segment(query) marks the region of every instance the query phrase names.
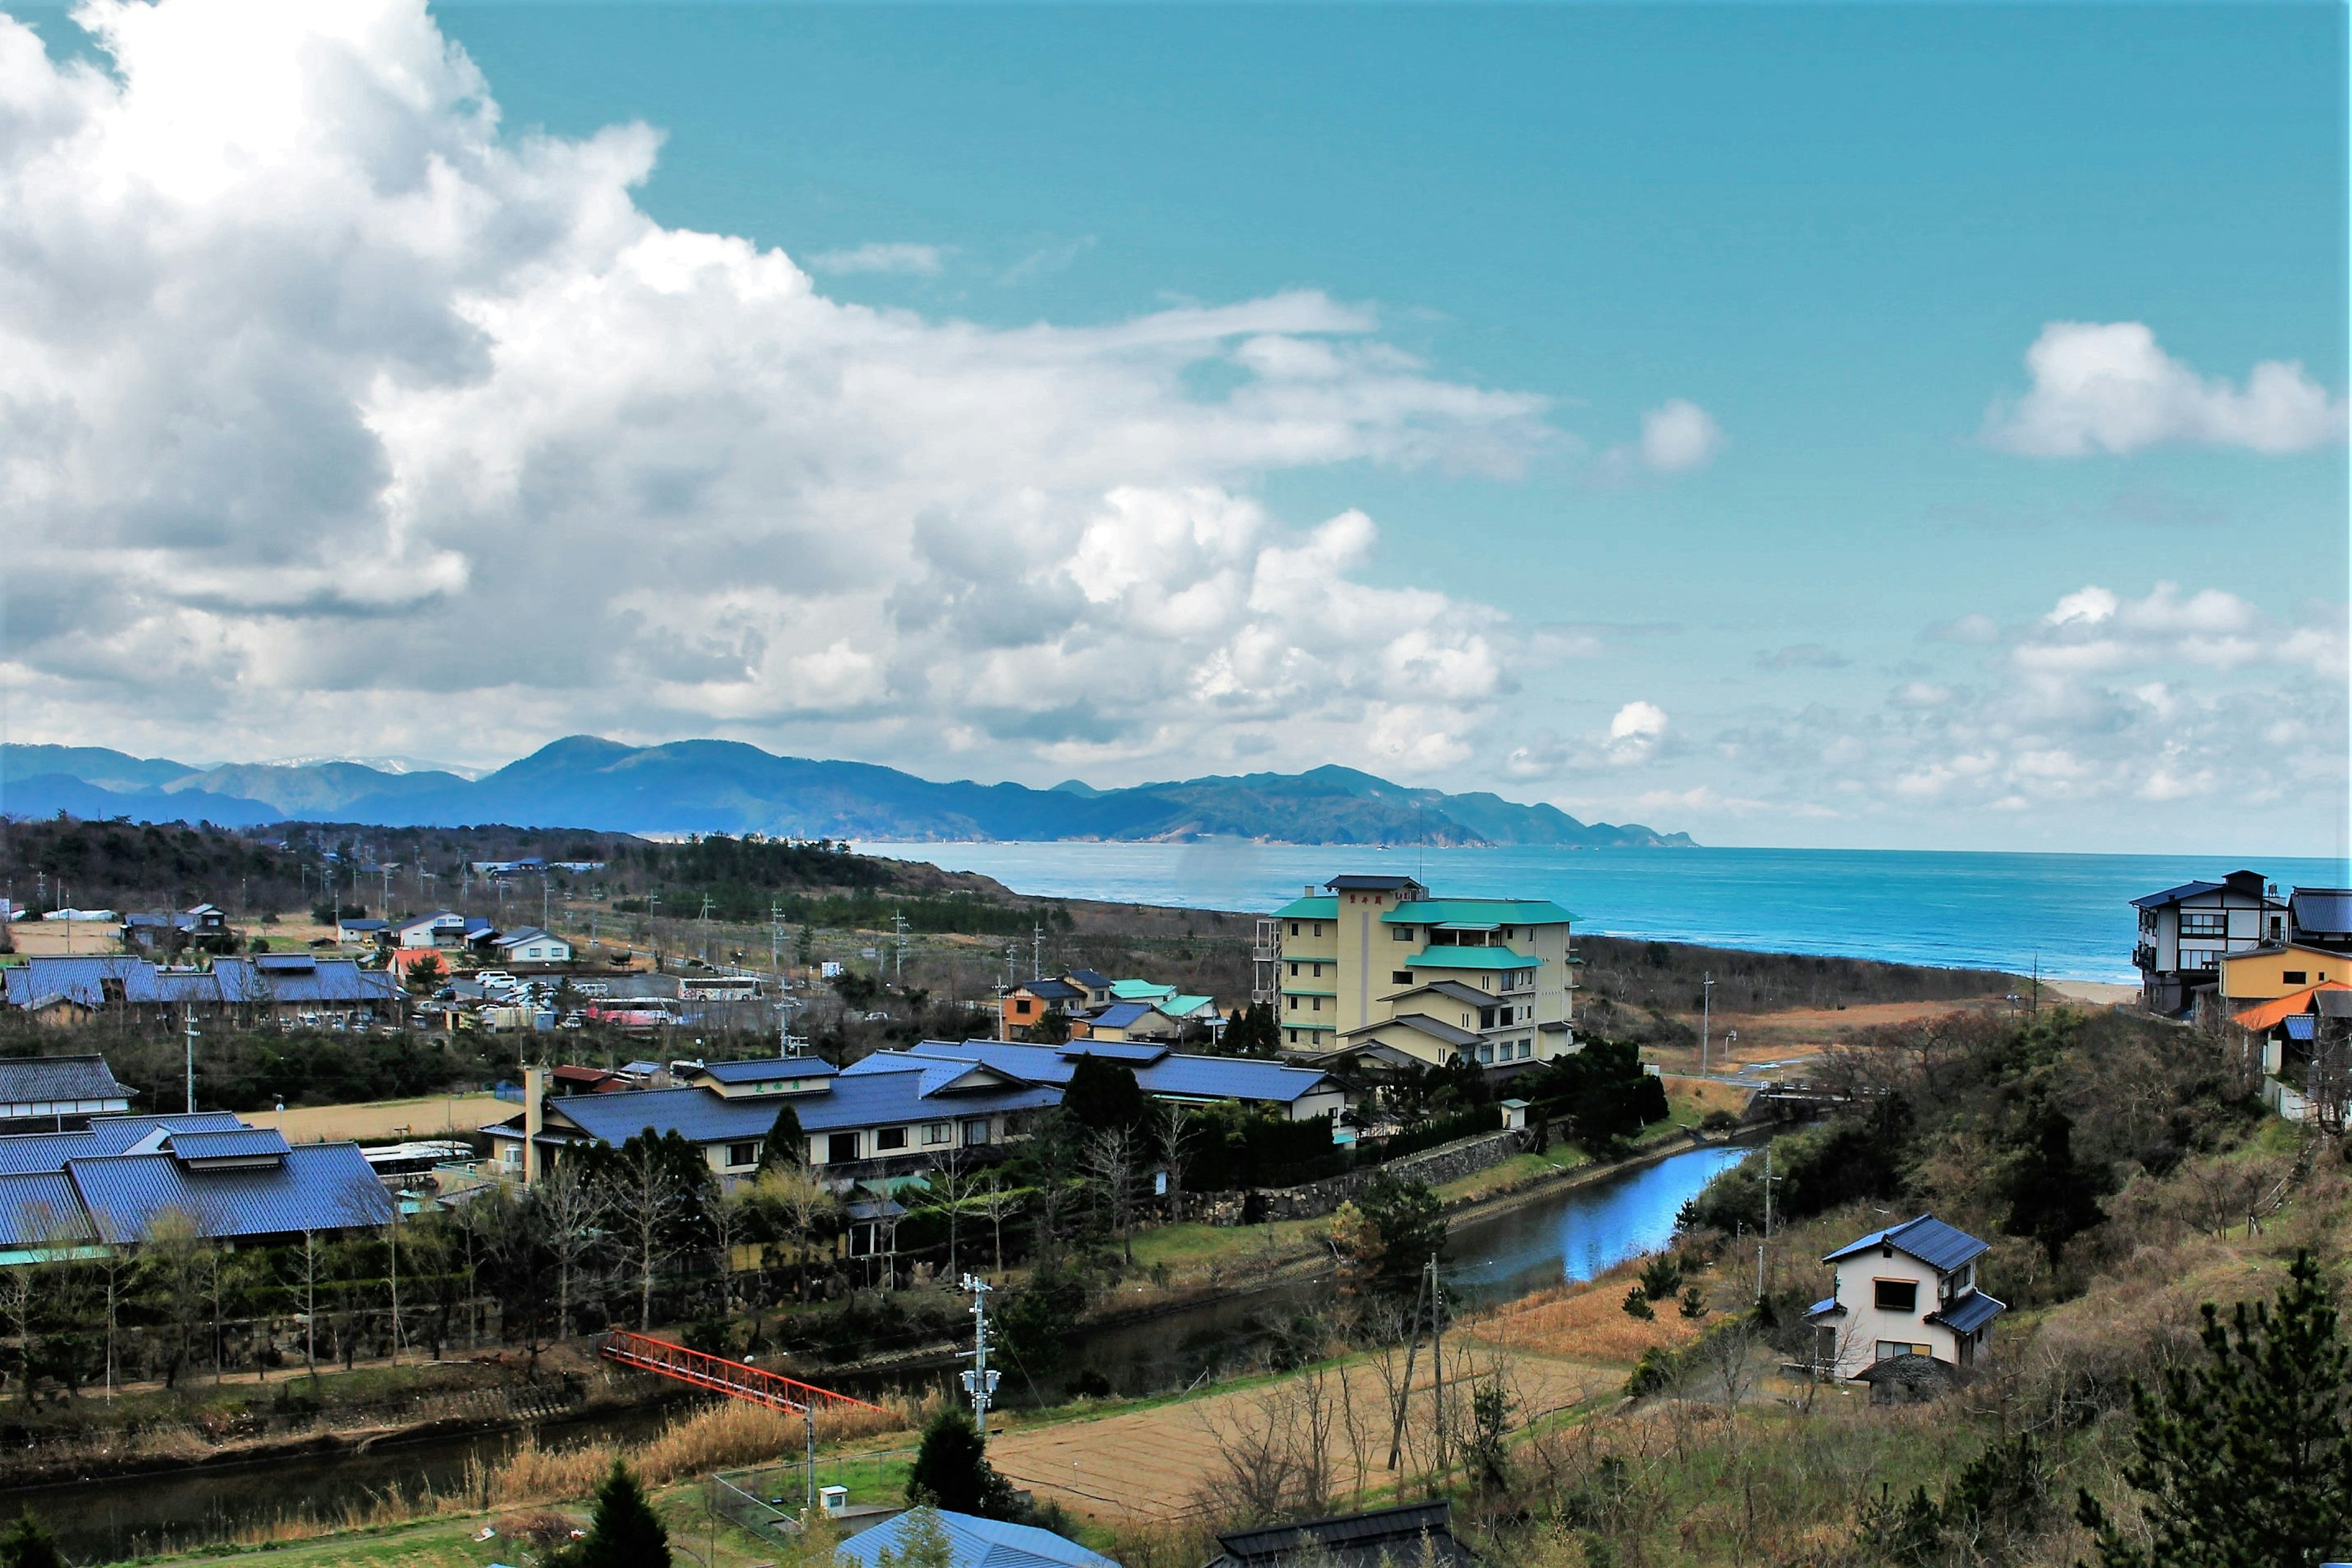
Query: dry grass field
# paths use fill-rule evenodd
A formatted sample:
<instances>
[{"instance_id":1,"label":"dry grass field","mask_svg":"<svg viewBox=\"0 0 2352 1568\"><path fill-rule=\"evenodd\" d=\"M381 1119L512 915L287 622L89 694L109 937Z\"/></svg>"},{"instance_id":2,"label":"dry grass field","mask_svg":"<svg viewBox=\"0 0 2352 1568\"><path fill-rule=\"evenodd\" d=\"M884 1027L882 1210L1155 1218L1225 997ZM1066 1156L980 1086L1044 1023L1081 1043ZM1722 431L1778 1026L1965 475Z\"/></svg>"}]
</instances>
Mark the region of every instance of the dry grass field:
<instances>
[{"instance_id":1,"label":"dry grass field","mask_svg":"<svg viewBox=\"0 0 2352 1568\"><path fill-rule=\"evenodd\" d=\"M1203 1498L1224 1488L1234 1464L1270 1447L1291 1449L1310 1431L1323 1431L1321 1449L1333 1497L1352 1496L1391 1484L1394 1477L1385 1468L1391 1415L1389 1377L1402 1382L1404 1352L1388 1352L1386 1378L1377 1354L1287 1375L1229 1393L1010 1433L990 1443L990 1459L1005 1476L1078 1514L1102 1521L1179 1520L1200 1512ZM1622 1370L1502 1349L1466 1334L1448 1338L1446 1398L1457 1408L1473 1384L1500 1377L1520 1422L1576 1405L1622 1383ZM1414 1365L1407 1447L1427 1438L1438 1384L1426 1344ZM1407 1473L1429 1460L1407 1452ZM1459 1426L1460 1409L1453 1408L1448 1425Z\"/></svg>"},{"instance_id":2,"label":"dry grass field","mask_svg":"<svg viewBox=\"0 0 2352 1568\"><path fill-rule=\"evenodd\" d=\"M517 1112L520 1107L485 1092L345 1105L298 1108L280 1111L258 1110L243 1113L248 1123L278 1129L290 1142L350 1140L378 1141L404 1138L426 1138L472 1131Z\"/></svg>"},{"instance_id":3,"label":"dry grass field","mask_svg":"<svg viewBox=\"0 0 2352 1568\"><path fill-rule=\"evenodd\" d=\"M1465 1323L1465 1331L1483 1341L1536 1356L1628 1368L1651 1347L1679 1349L1697 1337L1703 1322L1684 1319L1670 1300L1654 1303L1654 1319L1643 1321L1625 1313L1622 1303L1635 1271L1629 1267L1615 1269L1591 1282L1552 1287L1506 1304Z\"/></svg>"}]
</instances>

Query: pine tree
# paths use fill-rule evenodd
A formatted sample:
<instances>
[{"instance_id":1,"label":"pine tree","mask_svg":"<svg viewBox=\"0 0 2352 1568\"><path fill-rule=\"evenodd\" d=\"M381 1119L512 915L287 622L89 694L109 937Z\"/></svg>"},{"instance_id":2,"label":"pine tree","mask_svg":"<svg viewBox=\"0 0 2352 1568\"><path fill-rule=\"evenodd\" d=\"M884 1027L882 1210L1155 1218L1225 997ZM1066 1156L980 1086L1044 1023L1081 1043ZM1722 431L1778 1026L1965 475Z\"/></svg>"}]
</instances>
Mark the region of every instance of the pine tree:
<instances>
[{"instance_id":1,"label":"pine tree","mask_svg":"<svg viewBox=\"0 0 2352 1568\"><path fill-rule=\"evenodd\" d=\"M982 1440L969 1415L960 1408L945 1408L927 1425L908 1479L906 1494L910 1504L1007 1520L1017 1511L1017 1500L1010 1485L988 1463Z\"/></svg>"},{"instance_id":2,"label":"pine tree","mask_svg":"<svg viewBox=\"0 0 2352 1568\"><path fill-rule=\"evenodd\" d=\"M775 1119L763 1142L758 1170L763 1172L781 1167L800 1167L805 1163L805 1135L793 1107L785 1103L780 1106Z\"/></svg>"},{"instance_id":3,"label":"pine tree","mask_svg":"<svg viewBox=\"0 0 2352 1568\"><path fill-rule=\"evenodd\" d=\"M2086 1489L2078 1496L2078 1518L2095 1533L2102 1568L2313 1568L2352 1547L2352 1349L2338 1332L2337 1316L2309 1253L2299 1252L2273 1305L2240 1302L2227 1329L2210 1302L2203 1309L2204 1363L2168 1369L2155 1389L2134 1384L2134 1457L2122 1471L2153 1534L2153 1551L2135 1546Z\"/></svg>"},{"instance_id":4,"label":"pine tree","mask_svg":"<svg viewBox=\"0 0 2352 1568\"><path fill-rule=\"evenodd\" d=\"M618 1459L597 1491L593 1520L587 1537L551 1559L551 1568L668 1568L672 1562L666 1529L652 1509L639 1482Z\"/></svg>"},{"instance_id":5,"label":"pine tree","mask_svg":"<svg viewBox=\"0 0 2352 1568\"><path fill-rule=\"evenodd\" d=\"M2106 1217L2096 1198L2110 1186L2107 1171L2093 1163L2076 1161L2071 1147L2072 1118L2045 1100L2037 1099L2026 1110L2012 1140L2012 1150L2000 1184L2011 1207L2003 1224L2004 1233L2040 1240L2053 1268L2066 1243L2078 1234L2100 1225Z\"/></svg>"}]
</instances>

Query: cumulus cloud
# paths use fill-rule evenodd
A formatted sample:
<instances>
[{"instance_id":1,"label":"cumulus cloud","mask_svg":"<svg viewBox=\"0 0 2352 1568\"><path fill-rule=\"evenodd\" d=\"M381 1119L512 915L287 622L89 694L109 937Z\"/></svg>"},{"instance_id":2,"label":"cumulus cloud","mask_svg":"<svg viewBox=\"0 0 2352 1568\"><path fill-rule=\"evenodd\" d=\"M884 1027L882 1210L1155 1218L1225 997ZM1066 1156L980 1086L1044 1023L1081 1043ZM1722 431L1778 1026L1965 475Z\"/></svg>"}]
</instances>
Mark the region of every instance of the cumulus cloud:
<instances>
[{"instance_id":1,"label":"cumulus cloud","mask_svg":"<svg viewBox=\"0 0 2352 1568\"><path fill-rule=\"evenodd\" d=\"M935 245L898 242L872 242L852 248L814 253L807 259L813 271L840 274L873 273L936 276L943 269L945 251Z\"/></svg>"},{"instance_id":2,"label":"cumulus cloud","mask_svg":"<svg viewBox=\"0 0 2352 1568\"><path fill-rule=\"evenodd\" d=\"M635 202L660 139L640 125L576 139L503 135L490 86L415 0L98 0L76 13L110 64L55 63L29 28L0 18L0 541L10 559L8 681L17 731L229 754L447 748L478 763L570 729L650 738L700 732L922 761L946 747L1067 767L1270 749L1286 763L1374 751L1420 763L1455 757L1506 689L1500 615L1432 589L1374 586L1375 523L1354 510L1299 530L1252 498L1270 472L1351 461L1511 474L1552 439L1540 399L1444 380L1378 338L1370 313L1306 290L1086 327L996 331L830 300L784 252L656 224ZM925 247L873 246L824 258L843 269L930 267Z\"/></svg>"},{"instance_id":3,"label":"cumulus cloud","mask_svg":"<svg viewBox=\"0 0 2352 1568\"><path fill-rule=\"evenodd\" d=\"M1654 471L1664 473L1681 472L1704 467L1712 461L1722 443L1722 433L1715 419L1700 405L1678 397L1643 414L1639 452L1643 464Z\"/></svg>"},{"instance_id":4,"label":"cumulus cloud","mask_svg":"<svg viewBox=\"0 0 2352 1568\"><path fill-rule=\"evenodd\" d=\"M2094 323L2050 322L2025 354L2032 387L2012 404L1996 403L1987 416L1986 436L1992 444L2021 454L2075 458L2097 452L2126 453L2174 442L2239 447L2267 454L2294 453L2344 440L2347 427L2347 405L2306 374L2299 363L2268 360L2253 366L2242 388L2224 378L2208 378L2163 351L2149 327L2140 322Z\"/></svg>"},{"instance_id":5,"label":"cumulus cloud","mask_svg":"<svg viewBox=\"0 0 2352 1568\"><path fill-rule=\"evenodd\" d=\"M1611 761L1623 765L1647 761L1664 739L1669 726L1667 716L1658 706L1645 700L1628 701L1612 716L1604 750Z\"/></svg>"}]
</instances>

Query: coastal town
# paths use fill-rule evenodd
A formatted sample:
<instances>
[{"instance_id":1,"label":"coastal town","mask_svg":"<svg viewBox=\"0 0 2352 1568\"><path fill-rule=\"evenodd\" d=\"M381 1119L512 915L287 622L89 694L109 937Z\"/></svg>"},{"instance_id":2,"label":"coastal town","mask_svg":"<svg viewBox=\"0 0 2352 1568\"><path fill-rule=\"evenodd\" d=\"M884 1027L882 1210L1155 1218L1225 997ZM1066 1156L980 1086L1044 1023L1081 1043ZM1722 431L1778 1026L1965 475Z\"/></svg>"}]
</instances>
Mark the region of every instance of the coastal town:
<instances>
[{"instance_id":1,"label":"coastal town","mask_svg":"<svg viewBox=\"0 0 2352 1568\"><path fill-rule=\"evenodd\" d=\"M1722 1415L1935 1405L2019 1376L2016 1354L2075 1310L2116 1179L2080 1152L2090 1126L2044 1103L2011 1134L2066 1192L1911 1188L1885 1117L1916 1058L1953 1070L2011 1035L2189 1073L2253 1148L2340 1141L2352 1089L2352 890L2277 885L2249 870L2152 891L2116 911L2116 944L2143 977L2131 993L1996 973L1858 970L1796 1007L1729 953L1593 933L1562 901L1489 897L1400 874L1340 873L1259 911L1156 911L1183 935L1090 935L1090 910L1027 903L1028 939L908 929L920 897L884 898L885 921L829 926L783 869L841 881L908 876L832 845L697 844L780 869L767 925L729 921L624 839L578 858L360 864L288 838L180 845L183 860L235 850L246 873L172 905L129 900L139 842L190 830L18 822L0 1018L0 1298L26 1443L0 1480L59 1485L120 1420L210 1422L223 1456L298 1454L313 1471L386 1422L380 1388L406 1389L415 1428L530 1433L478 1489L478 1543L494 1555L597 1479L577 1464L553 1489L523 1461L562 1434L667 1412L670 1449L586 1444L719 1533L718 1562L826 1551L1124 1563L1190 1539L1246 1562L1302 1563L1331 1538L1475 1557L1511 1477L1558 1466L1606 1426L1701 1405ZM1615 1254L1542 1257L1504 1284L1465 1273L1464 1237L1582 1212L1632 1228ZM1657 971L1699 963L1699 1016L1632 1008L1627 961ZM2292 1212L2297 1178L2243 1154L2242 1200L2249 1242ZM174 1526L133 1510L102 1529L116 1553L167 1548ZM330 892L318 910L254 909L251 888L296 874ZM336 1518L305 1506L268 1528L333 1540ZM457 880L456 908L381 895ZM935 1478L956 1430L971 1442L952 1483ZM113 902L44 903L115 877ZM1002 910L970 904L960 924L1005 928ZM353 1058L389 1065L352 1094Z\"/></svg>"}]
</instances>

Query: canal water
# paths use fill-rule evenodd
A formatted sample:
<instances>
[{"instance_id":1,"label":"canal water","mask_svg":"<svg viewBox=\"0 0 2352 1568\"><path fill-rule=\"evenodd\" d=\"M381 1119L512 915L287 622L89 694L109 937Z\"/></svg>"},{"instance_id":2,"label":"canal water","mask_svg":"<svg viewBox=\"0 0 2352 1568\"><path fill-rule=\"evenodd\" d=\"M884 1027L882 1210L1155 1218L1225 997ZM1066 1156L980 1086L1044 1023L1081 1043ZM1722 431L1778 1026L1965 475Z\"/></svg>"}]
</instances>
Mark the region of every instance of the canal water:
<instances>
[{"instance_id":1,"label":"canal water","mask_svg":"<svg viewBox=\"0 0 2352 1568\"><path fill-rule=\"evenodd\" d=\"M461 1492L472 1463L495 1465L524 1438L509 1431L376 1448L366 1454L272 1461L0 1491L0 1517L28 1504L57 1531L69 1562L100 1563L221 1540L283 1518L336 1518L392 1493ZM1717 1173L1749 1151L1712 1145L1690 1150L1600 1181L1565 1189L1502 1214L1454 1226L1450 1241L1454 1288L1472 1301L1505 1300L1560 1281L1586 1279L1670 1239L1677 1210ZM1322 1297L1324 1282L1302 1281L1276 1286L1097 1331L1076 1346L1057 1378L1031 1380L1016 1366L1006 1373L1008 1404L1031 1404L1091 1373L1119 1393L1146 1394L1182 1386L1253 1361ZM651 1436L670 1416L667 1410L640 1410L593 1420L542 1425L536 1438L550 1447ZM937 1369L905 1373L901 1386L949 1382L953 1372Z\"/></svg>"}]
</instances>

